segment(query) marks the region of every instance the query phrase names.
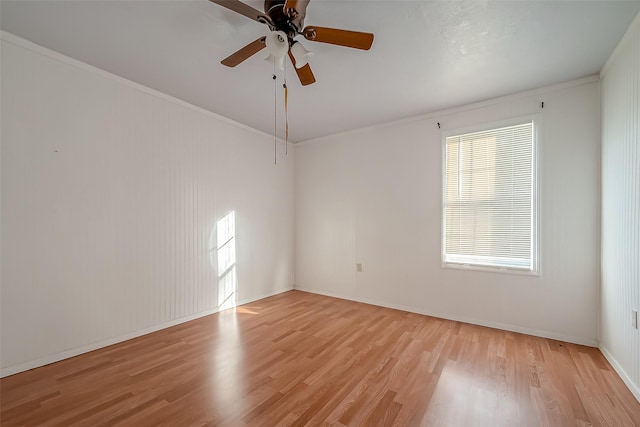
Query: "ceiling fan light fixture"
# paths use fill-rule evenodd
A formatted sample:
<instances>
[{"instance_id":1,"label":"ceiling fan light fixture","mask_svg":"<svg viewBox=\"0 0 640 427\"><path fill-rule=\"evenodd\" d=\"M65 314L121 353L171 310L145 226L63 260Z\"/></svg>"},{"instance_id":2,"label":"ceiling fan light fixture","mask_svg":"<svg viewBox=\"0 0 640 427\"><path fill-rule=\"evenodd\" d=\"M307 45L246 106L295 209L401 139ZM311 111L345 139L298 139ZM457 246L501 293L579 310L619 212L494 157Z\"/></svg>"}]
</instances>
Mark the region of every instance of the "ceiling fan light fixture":
<instances>
[{"instance_id":1,"label":"ceiling fan light fixture","mask_svg":"<svg viewBox=\"0 0 640 427\"><path fill-rule=\"evenodd\" d=\"M313 52L307 50L302 44L298 42L294 42L291 48L291 53L295 60L295 67L299 69L308 64L309 60L313 55Z\"/></svg>"},{"instance_id":2,"label":"ceiling fan light fixture","mask_svg":"<svg viewBox=\"0 0 640 427\"><path fill-rule=\"evenodd\" d=\"M265 48L269 51L269 57L265 59L274 65L274 77L276 65L280 70L284 70L284 57L289 56L299 80L303 86L310 85L316 81L308 61L312 54L293 39L299 35L310 41L364 50L370 50L374 39L374 34L326 27L312 26L304 26L306 10L310 0L264 0L264 13L247 4L245 0L209 0L225 8L268 26L271 33L248 44L221 61L222 65L233 68Z\"/></svg>"},{"instance_id":3,"label":"ceiling fan light fixture","mask_svg":"<svg viewBox=\"0 0 640 427\"><path fill-rule=\"evenodd\" d=\"M269 56L265 60L273 64L281 70L284 70L284 60L289 48L287 35L281 31L272 31L265 39L265 43L266 47L269 52Z\"/></svg>"}]
</instances>

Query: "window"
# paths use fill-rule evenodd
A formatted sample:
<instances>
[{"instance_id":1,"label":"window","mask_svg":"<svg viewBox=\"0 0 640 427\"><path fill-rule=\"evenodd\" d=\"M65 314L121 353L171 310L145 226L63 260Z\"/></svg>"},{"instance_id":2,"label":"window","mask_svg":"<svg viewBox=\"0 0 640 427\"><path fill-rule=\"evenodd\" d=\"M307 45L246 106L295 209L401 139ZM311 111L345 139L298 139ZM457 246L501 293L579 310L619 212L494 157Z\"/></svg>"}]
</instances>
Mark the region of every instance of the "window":
<instances>
[{"instance_id":1,"label":"window","mask_svg":"<svg viewBox=\"0 0 640 427\"><path fill-rule=\"evenodd\" d=\"M536 222L535 129L533 121L516 125L471 133L447 136L444 142L443 235L443 264L451 266L462 265L522 270L532 272L536 271Z\"/></svg>"}]
</instances>

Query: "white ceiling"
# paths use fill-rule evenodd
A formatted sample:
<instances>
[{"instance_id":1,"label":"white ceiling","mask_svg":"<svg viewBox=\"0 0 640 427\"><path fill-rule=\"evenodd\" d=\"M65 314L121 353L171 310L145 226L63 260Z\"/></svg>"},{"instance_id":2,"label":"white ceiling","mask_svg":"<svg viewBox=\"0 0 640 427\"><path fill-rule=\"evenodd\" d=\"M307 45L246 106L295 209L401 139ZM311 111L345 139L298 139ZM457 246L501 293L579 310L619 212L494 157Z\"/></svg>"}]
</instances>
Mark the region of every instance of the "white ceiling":
<instances>
[{"instance_id":1,"label":"white ceiling","mask_svg":"<svg viewBox=\"0 0 640 427\"><path fill-rule=\"evenodd\" d=\"M448 108L598 73L640 7L640 1L398 1L341 1L311 0L305 24L372 32L376 36L370 52L301 40L315 54L310 63L318 82L305 88L300 85L292 67L288 65L290 140L295 142ZM262 59L268 55L263 51L233 69L224 66L218 61L269 31L267 27L206 0L192 1L2 0L0 4L0 25L3 30L268 133L274 133L274 101L273 66ZM278 135L283 137L281 80L279 80ZM261 11L261 1L246 1Z\"/></svg>"}]
</instances>

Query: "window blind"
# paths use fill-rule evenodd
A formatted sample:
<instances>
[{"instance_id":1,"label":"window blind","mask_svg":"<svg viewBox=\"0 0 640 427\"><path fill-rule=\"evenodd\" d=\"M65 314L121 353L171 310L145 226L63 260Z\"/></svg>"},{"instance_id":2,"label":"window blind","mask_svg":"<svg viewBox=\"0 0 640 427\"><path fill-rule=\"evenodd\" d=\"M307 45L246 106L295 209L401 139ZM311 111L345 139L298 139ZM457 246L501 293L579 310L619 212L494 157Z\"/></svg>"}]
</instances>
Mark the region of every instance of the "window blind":
<instances>
[{"instance_id":1,"label":"window blind","mask_svg":"<svg viewBox=\"0 0 640 427\"><path fill-rule=\"evenodd\" d=\"M447 137L445 143L443 255L445 263L464 264L530 270L535 269L534 248L535 227L534 162L534 130L533 121L513 126Z\"/></svg>"}]
</instances>

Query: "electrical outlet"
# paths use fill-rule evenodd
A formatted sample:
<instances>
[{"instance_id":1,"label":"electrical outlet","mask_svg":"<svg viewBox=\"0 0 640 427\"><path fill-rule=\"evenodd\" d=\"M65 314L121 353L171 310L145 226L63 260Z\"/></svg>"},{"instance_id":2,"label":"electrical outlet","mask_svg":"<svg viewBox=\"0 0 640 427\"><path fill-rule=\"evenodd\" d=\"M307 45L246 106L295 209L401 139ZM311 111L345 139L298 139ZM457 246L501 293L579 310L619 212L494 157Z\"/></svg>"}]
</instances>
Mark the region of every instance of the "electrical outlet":
<instances>
[{"instance_id":1,"label":"electrical outlet","mask_svg":"<svg viewBox=\"0 0 640 427\"><path fill-rule=\"evenodd\" d=\"M356 266L356 268L357 272L361 272L363 271L362 269L362 265L361 263L357 263Z\"/></svg>"},{"instance_id":2,"label":"electrical outlet","mask_svg":"<svg viewBox=\"0 0 640 427\"><path fill-rule=\"evenodd\" d=\"M638 311L636 310L632 310L632 324L633 328L638 329Z\"/></svg>"}]
</instances>

